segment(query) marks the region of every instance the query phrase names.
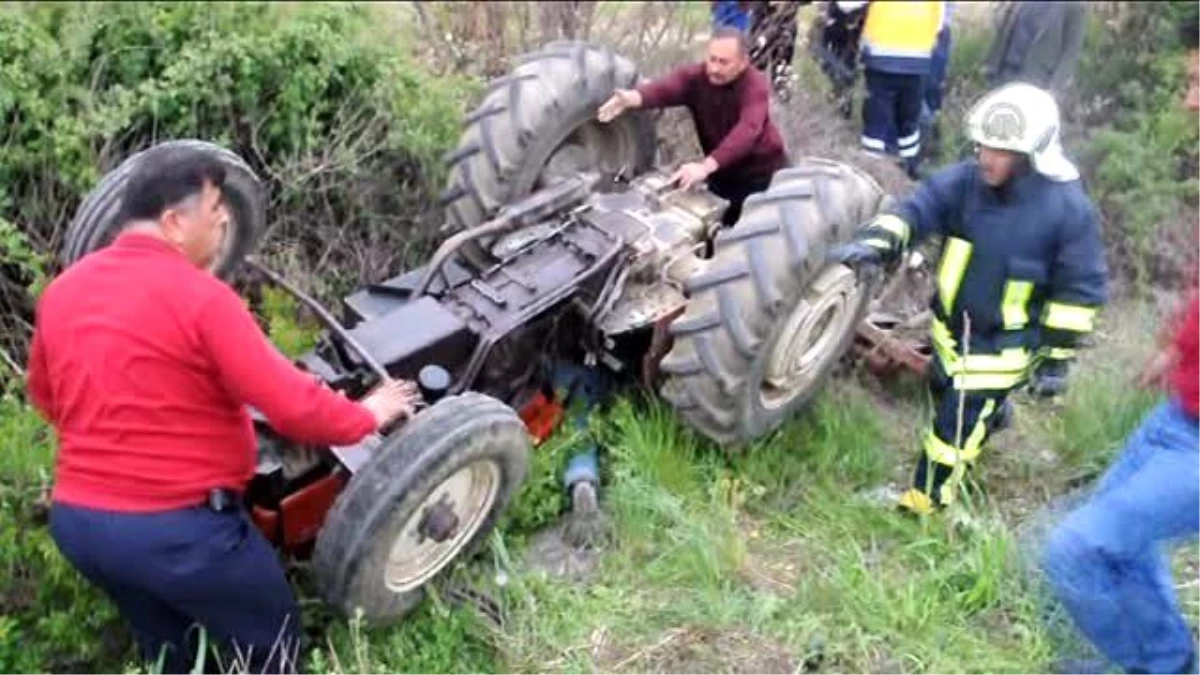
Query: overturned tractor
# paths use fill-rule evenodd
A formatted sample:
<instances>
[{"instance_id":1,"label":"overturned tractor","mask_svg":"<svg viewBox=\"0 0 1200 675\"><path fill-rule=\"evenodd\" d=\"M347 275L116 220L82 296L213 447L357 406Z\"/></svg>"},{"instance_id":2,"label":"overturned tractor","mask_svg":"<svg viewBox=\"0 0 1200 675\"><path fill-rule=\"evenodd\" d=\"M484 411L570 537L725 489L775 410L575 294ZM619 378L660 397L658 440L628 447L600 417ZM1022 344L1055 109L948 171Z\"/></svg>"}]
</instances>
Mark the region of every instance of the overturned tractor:
<instances>
[{"instance_id":1,"label":"overturned tractor","mask_svg":"<svg viewBox=\"0 0 1200 675\"><path fill-rule=\"evenodd\" d=\"M853 345L872 291L849 268L824 263L825 253L878 211L885 196L877 183L858 168L808 157L776 175L768 190L747 200L739 223L728 229L719 227L725 203L703 189L680 191L655 166L654 122L646 113L629 114L606 126L595 122L595 111L616 87L631 87L641 79L631 61L595 45L564 41L522 58L513 73L492 84L453 153L444 204L449 236L426 263L345 296L339 320L250 258L265 275L296 293L324 319L328 330L296 363L352 398L362 397L382 376L419 380L429 405L404 424L355 448L299 448L258 417L260 467L244 497L246 509L267 537L289 553L311 555L320 590L330 603L349 614L360 608L377 623L399 619L418 604L425 586L453 560L478 548L523 482L533 447L562 414L546 376L555 361L570 361L660 393L687 423L722 447L738 448L770 432L798 411L820 388L834 365ZM265 198L257 176L236 154L201 141L179 140L210 150L229 167L227 191L232 218L214 273L227 276L247 260L264 228ZM67 265L110 242L123 224L115 220L126 178L140 159L135 154L106 176L82 204L70 229L63 257Z\"/></svg>"}]
</instances>

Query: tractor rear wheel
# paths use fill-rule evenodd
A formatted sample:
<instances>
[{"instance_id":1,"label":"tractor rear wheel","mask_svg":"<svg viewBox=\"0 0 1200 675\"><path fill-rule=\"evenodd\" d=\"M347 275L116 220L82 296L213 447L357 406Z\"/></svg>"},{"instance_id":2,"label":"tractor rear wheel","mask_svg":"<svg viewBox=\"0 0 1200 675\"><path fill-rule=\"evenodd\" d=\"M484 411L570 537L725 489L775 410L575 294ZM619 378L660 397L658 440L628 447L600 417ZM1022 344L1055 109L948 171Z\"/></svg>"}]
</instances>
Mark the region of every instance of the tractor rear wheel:
<instances>
[{"instance_id":1,"label":"tractor rear wheel","mask_svg":"<svg viewBox=\"0 0 1200 675\"><path fill-rule=\"evenodd\" d=\"M313 566L320 592L332 606L350 616L361 608L365 618L379 626L397 621L417 607L423 598L425 586L456 559L474 552L481 545L525 478L532 444L526 427L514 411L494 398L472 392L442 399L410 420L394 435L385 439L372 458L355 473L327 516L314 548Z\"/></svg>"},{"instance_id":2,"label":"tractor rear wheel","mask_svg":"<svg viewBox=\"0 0 1200 675\"><path fill-rule=\"evenodd\" d=\"M200 150L211 154L224 164L227 172L223 193L229 205L230 221L219 252L210 269L218 276L227 279L244 258L252 252L265 225L265 191L257 175L238 155L215 144L198 140L173 140L158 144L153 148L186 148ZM118 220L128 180L146 154L144 150L129 157L102 178L98 185L84 197L66 231L61 259L64 267L73 264L86 255L110 245L126 224Z\"/></svg>"},{"instance_id":3,"label":"tractor rear wheel","mask_svg":"<svg viewBox=\"0 0 1200 675\"><path fill-rule=\"evenodd\" d=\"M451 234L485 223L502 207L556 181L586 171L637 176L652 167L655 155L654 124L649 112L631 111L604 125L596 120L597 109L619 88L633 88L641 79L634 63L604 47L576 41L558 41L517 59L518 66L508 75L492 82L480 106L466 117L464 133L456 149L447 156L449 167L448 186L439 200L445 209L446 228ZM488 249L493 240L470 241L460 250L468 263L478 268L486 267L492 258Z\"/></svg>"},{"instance_id":4,"label":"tractor rear wheel","mask_svg":"<svg viewBox=\"0 0 1200 675\"><path fill-rule=\"evenodd\" d=\"M863 317L870 294L851 269L823 261L829 247L850 239L857 226L876 213L885 194L874 180L855 168L828 160L804 157L794 166L776 173L767 191L747 198L739 222L718 234L712 259L685 283L690 298L685 313L672 324L673 346L662 362L662 394L694 428L721 445L739 446L764 436L789 418L818 391L838 358L851 346L854 330Z\"/></svg>"}]
</instances>

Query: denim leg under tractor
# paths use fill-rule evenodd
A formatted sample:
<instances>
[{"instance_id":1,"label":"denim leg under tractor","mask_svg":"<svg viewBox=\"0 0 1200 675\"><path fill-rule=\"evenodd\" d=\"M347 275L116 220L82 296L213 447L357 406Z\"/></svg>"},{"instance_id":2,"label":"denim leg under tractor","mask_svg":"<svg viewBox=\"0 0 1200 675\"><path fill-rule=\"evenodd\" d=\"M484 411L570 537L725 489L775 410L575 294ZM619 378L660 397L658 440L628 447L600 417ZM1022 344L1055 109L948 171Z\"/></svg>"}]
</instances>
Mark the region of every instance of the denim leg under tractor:
<instances>
[{"instance_id":1,"label":"denim leg under tractor","mask_svg":"<svg viewBox=\"0 0 1200 675\"><path fill-rule=\"evenodd\" d=\"M1196 537L1200 524L1200 437L1196 421L1172 401L1157 406L1128 440L1120 456L1101 479L1094 493L1059 525L1049 539L1043 560L1049 583L1081 631L1103 653L1128 672L1172 673L1195 668L1193 635L1179 609L1165 544Z\"/></svg>"}]
</instances>

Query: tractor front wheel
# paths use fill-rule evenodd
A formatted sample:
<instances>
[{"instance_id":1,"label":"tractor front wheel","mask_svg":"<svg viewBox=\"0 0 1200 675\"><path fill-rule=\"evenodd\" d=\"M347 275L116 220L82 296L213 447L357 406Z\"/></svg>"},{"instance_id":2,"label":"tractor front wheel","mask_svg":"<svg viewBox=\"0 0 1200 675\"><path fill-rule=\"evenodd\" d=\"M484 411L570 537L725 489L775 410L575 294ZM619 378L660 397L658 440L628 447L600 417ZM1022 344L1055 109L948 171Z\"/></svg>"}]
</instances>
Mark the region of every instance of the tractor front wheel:
<instances>
[{"instance_id":1,"label":"tractor front wheel","mask_svg":"<svg viewBox=\"0 0 1200 675\"><path fill-rule=\"evenodd\" d=\"M394 436L386 438L370 460L356 472L330 512L319 535L314 552L313 566L322 595L332 606L350 616L361 608L365 618L378 626L395 622L416 608L424 597L424 587L453 561L478 549L526 476L532 444L527 429L513 409L488 396L471 392L441 400L406 423Z\"/></svg>"}]
</instances>

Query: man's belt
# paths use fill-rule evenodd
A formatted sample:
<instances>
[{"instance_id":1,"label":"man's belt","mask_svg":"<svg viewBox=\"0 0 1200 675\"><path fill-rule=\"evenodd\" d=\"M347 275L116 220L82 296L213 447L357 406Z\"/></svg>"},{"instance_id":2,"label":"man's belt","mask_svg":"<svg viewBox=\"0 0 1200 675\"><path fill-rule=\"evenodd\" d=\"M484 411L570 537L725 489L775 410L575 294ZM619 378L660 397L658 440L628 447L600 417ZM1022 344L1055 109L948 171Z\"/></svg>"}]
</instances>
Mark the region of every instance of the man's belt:
<instances>
[{"instance_id":1,"label":"man's belt","mask_svg":"<svg viewBox=\"0 0 1200 675\"><path fill-rule=\"evenodd\" d=\"M235 511L240 509L242 505L241 500L241 494L237 491L225 488L214 488L209 491L205 505L214 512L221 513Z\"/></svg>"}]
</instances>

